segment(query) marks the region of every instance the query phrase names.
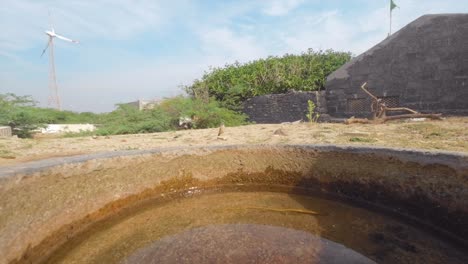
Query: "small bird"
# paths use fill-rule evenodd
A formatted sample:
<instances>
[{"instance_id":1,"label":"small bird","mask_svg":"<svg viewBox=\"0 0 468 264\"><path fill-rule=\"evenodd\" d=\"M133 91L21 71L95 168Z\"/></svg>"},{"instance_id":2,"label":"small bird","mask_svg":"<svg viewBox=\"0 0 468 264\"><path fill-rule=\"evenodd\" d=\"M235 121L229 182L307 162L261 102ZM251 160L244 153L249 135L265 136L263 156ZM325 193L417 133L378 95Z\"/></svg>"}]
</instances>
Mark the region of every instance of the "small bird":
<instances>
[{"instance_id":1,"label":"small bird","mask_svg":"<svg viewBox=\"0 0 468 264\"><path fill-rule=\"evenodd\" d=\"M221 123L220 128L219 126L218 137L222 135L223 133L224 135L224 131L225 127L224 123Z\"/></svg>"}]
</instances>

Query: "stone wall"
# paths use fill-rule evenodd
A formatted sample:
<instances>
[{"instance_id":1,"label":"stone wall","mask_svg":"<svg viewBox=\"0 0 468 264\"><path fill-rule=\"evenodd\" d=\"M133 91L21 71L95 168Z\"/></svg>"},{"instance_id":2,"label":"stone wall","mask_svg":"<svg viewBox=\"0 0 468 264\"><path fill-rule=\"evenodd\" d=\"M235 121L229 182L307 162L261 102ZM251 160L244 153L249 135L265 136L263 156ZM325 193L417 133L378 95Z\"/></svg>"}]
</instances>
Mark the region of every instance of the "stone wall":
<instances>
[{"instance_id":1,"label":"stone wall","mask_svg":"<svg viewBox=\"0 0 468 264\"><path fill-rule=\"evenodd\" d=\"M327 79L326 88L327 108L330 115L339 117L360 116L367 116L370 112L370 98L359 88L363 82L368 82L368 88L372 93L386 101L387 105L409 107L424 112L440 112L450 114L468 114L468 14L452 14L448 15L428 15L422 16L369 50L354 59L330 75Z\"/></svg>"},{"instance_id":2,"label":"stone wall","mask_svg":"<svg viewBox=\"0 0 468 264\"><path fill-rule=\"evenodd\" d=\"M306 115L308 111L308 100L312 100L317 107L317 111L321 113L326 112L326 103L324 95L324 91L314 92L302 92L292 91L285 94L273 94L254 97L247 100L244 104L243 112L248 115L250 121L258 123L274 123L291 122L301 120L307 120ZM319 99L317 102L317 96Z\"/></svg>"},{"instance_id":3,"label":"stone wall","mask_svg":"<svg viewBox=\"0 0 468 264\"><path fill-rule=\"evenodd\" d=\"M11 127L7 126L0 126L0 137L10 137L12 136L12 132Z\"/></svg>"}]
</instances>

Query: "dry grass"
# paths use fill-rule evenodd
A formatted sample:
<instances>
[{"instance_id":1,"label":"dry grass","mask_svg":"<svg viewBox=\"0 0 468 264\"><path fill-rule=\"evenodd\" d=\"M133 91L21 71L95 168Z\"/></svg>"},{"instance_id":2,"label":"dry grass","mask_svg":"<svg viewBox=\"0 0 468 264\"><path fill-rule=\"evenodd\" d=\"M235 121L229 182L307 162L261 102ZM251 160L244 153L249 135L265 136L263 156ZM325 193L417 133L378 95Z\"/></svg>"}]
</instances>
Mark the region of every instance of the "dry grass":
<instances>
[{"instance_id":1,"label":"dry grass","mask_svg":"<svg viewBox=\"0 0 468 264\"><path fill-rule=\"evenodd\" d=\"M0 144L0 159L15 159L16 157L12 151L7 147L3 144Z\"/></svg>"},{"instance_id":2,"label":"dry grass","mask_svg":"<svg viewBox=\"0 0 468 264\"><path fill-rule=\"evenodd\" d=\"M438 121L408 122L398 122L375 125L365 124L355 124L351 125L323 123L315 124L304 123L300 124L279 124L265 125L261 124L238 127L226 128L222 140L217 137L218 129L212 129L177 131L149 134L121 135L117 136L92 138L93 137L57 138L19 139L12 138L6 139L0 139L0 165L4 165L46 158L107 151L146 149L175 146L198 146L240 144L327 144L366 145L433 150L442 150L468 152L468 117L456 117ZM272 135L277 128L282 128L287 136Z\"/></svg>"}]
</instances>

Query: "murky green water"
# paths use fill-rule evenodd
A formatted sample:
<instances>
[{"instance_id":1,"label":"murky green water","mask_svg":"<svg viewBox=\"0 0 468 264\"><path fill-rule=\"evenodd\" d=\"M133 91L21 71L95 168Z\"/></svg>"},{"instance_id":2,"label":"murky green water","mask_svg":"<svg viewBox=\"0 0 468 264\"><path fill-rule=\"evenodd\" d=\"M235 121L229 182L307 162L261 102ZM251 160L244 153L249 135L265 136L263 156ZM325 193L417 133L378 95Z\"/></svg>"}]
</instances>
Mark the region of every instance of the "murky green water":
<instances>
[{"instance_id":1,"label":"murky green water","mask_svg":"<svg viewBox=\"0 0 468 264\"><path fill-rule=\"evenodd\" d=\"M392 218L364 209L333 201L313 197L271 192L223 192L191 196L162 203L158 202L135 211L131 214L119 217L97 224L80 236L72 239L53 256L48 263L375 263L467 263L466 255L452 246L426 233Z\"/></svg>"}]
</instances>

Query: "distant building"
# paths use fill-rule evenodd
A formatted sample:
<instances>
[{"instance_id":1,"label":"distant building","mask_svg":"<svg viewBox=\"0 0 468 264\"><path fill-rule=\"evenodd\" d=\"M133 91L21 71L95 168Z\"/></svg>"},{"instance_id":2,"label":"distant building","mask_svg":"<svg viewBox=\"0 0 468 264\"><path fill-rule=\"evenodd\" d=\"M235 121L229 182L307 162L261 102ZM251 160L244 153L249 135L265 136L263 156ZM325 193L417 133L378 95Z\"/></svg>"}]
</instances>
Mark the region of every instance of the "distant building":
<instances>
[{"instance_id":1,"label":"distant building","mask_svg":"<svg viewBox=\"0 0 468 264\"><path fill-rule=\"evenodd\" d=\"M159 104L161 100L157 99L152 99L154 100L138 100L133 102L125 103L125 105L133 106L137 108L137 109L141 111L142 110L152 109L157 105Z\"/></svg>"}]
</instances>

